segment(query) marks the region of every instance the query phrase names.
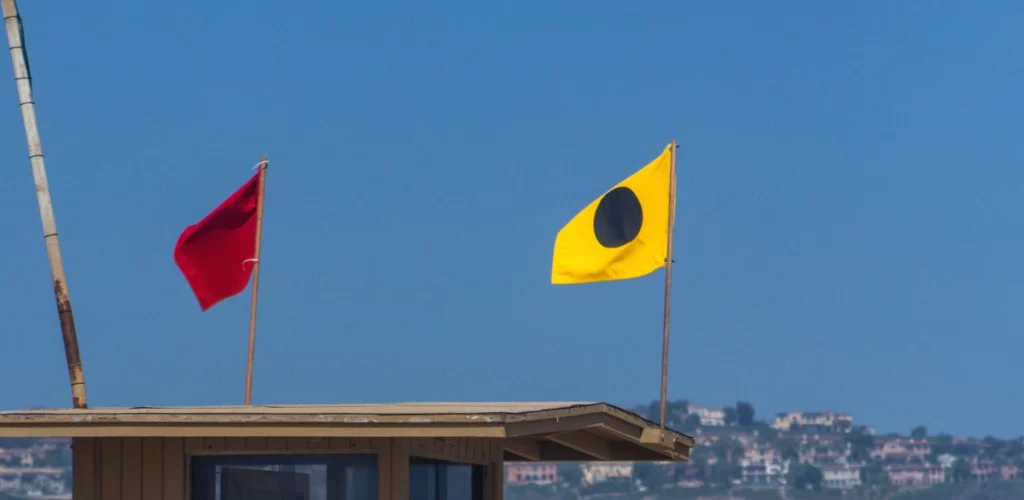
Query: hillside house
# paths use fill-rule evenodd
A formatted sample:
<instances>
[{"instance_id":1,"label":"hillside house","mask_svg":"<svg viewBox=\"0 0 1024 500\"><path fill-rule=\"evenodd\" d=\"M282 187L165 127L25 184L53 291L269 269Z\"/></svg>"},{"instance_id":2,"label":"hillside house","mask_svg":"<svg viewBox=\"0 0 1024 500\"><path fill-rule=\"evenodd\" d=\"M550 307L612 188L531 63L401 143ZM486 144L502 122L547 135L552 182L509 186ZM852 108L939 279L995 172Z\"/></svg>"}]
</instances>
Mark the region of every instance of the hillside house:
<instances>
[{"instance_id":1,"label":"hillside house","mask_svg":"<svg viewBox=\"0 0 1024 500\"><path fill-rule=\"evenodd\" d=\"M946 482L945 470L941 465L929 464L895 464L884 467L886 470L893 485L904 487L909 486L929 486Z\"/></svg>"},{"instance_id":2,"label":"hillside house","mask_svg":"<svg viewBox=\"0 0 1024 500\"><path fill-rule=\"evenodd\" d=\"M523 485L530 484L543 485L555 483L559 480L557 468L557 464L553 463L510 462L505 464L505 470L506 484L513 485Z\"/></svg>"},{"instance_id":3,"label":"hillside house","mask_svg":"<svg viewBox=\"0 0 1024 500\"><path fill-rule=\"evenodd\" d=\"M821 470L823 478L821 486L832 489L842 489L842 490L854 488L862 484L860 476L861 465L848 464L846 465L825 465L818 467Z\"/></svg>"},{"instance_id":4,"label":"hillside house","mask_svg":"<svg viewBox=\"0 0 1024 500\"><path fill-rule=\"evenodd\" d=\"M932 450L931 446L927 439L916 439L900 437L880 437L876 436L874 439L874 446L869 453L873 459L891 462L907 462L916 461L924 463Z\"/></svg>"},{"instance_id":5,"label":"hillside house","mask_svg":"<svg viewBox=\"0 0 1024 500\"><path fill-rule=\"evenodd\" d=\"M848 413L842 413L830 411L818 412L808 412L796 411L794 412L778 413L772 427L778 430L787 432L799 427L804 428L808 427L821 431L845 431L852 428L852 416Z\"/></svg>"},{"instance_id":6,"label":"hillside house","mask_svg":"<svg viewBox=\"0 0 1024 500\"><path fill-rule=\"evenodd\" d=\"M700 419L701 425L706 426L720 427L725 426L725 412L723 408L713 408L703 407L691 404L688 408L688 415L697 415Z\"/></svg>"}]
</instances>

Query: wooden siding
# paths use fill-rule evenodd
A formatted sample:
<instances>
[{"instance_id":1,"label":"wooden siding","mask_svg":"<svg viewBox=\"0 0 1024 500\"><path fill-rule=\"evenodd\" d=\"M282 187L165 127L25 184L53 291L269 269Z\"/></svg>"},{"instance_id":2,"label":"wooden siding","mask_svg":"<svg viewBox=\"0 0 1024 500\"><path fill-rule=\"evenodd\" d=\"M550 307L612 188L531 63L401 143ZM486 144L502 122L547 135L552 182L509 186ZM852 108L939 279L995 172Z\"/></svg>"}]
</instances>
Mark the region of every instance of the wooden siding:
<instances>
[{"instance_id":1,"label":"wooden siding","mask_svg":"<svg viewBox=\"0 0 1024 500\"><path fill-rule=\"evenodd\" d=\"M485 469L485 500L502 500L503 476L503 447L500 440L484 438L265 438L226 437L222 438L74 438L73 443L73 500L189 500L189 458L193 456L225 454L278 454L365 453L378 455L379 495L380 500L408 500L408 484L409 457L415 456L483 465Z\"/></svg>"}]
</instances>

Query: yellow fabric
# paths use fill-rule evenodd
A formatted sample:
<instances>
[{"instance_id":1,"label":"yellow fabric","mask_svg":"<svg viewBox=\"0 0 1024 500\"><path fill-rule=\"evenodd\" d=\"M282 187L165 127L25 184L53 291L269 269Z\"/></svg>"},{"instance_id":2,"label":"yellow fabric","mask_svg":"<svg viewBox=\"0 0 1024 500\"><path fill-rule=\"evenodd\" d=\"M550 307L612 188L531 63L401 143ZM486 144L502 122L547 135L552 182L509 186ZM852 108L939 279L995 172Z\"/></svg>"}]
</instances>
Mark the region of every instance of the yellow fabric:
<instances>
[{"instance_id":1,"label":"yellow fabric","mask_svg":"<svg viewBox=\"0 0 1024 500\"><path fill-rule=\"evenodd\" d=\"M573 284L634 278L646 275L665 265L669 224L670 184L672 180L672 145L670 144L661 155L643 168L609 190L606 194L620 187L627 187L636 195L642 210L642 223L635 239L617 248L608 248L599 243L594 226L595 213L603 195L592 202L559 231L555 242L552 267L552 284Z\"/></svg>"}]
</instances>

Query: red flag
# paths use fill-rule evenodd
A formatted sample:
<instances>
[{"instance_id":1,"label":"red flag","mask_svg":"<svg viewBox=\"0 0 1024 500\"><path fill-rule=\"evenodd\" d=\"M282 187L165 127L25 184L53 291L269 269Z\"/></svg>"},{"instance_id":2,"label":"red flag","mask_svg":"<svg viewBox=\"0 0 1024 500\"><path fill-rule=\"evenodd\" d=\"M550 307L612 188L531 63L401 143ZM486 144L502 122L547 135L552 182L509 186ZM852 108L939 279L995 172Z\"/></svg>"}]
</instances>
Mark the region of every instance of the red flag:
<instances>
[{"instance_id":1,"label":"red flag","mask_svg":"<svg viewBox=\"0 0 1024 500\"><path fill-rule=\"evenodd\" d=\"M198 223L187 227L178 239L174 252L174 260L190 285L204 312L219 302L244 290L252 272L256 246L256 226L260 173L258 173Z\"/></svg>"}]
</instances>

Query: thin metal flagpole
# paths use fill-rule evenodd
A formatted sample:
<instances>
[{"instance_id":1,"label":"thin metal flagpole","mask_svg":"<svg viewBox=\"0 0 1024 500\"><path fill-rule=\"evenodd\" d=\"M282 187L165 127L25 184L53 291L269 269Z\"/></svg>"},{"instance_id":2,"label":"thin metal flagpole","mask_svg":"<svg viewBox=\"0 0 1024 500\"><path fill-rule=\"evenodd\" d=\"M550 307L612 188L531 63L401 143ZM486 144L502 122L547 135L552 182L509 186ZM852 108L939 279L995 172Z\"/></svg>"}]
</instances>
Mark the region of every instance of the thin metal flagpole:
<instances>
[{"instance_id":1,"label":"thin metal flagpole","mask_svg":"<svg viewBox=\"0 0 1024 500\"><path fill-rule=\"evenodd\" d=\"M14 0L2 0L2 7L5 25L28 146L29 153L48 257L68 368L74 408L87 408L87 396L77 337L58 237L35 112L29 66L24 44L24 36L20 17Z\"/></svg>"},{"instance_id":2,"label":"thin metal flagpole","mask_svg":"<svg viewBox=\"0 0 1024 500\"><path fill-rule=\"evenodd\" d=\"M259 280L259 273L261 265L261 250L266 174L268 163L264 154L259 165L259 180L256 219L255 250L253 264L252 293L249 332L248 357L246 374L245 405L251 407L252 386L257 312Z\"/></svg>"},{"instance_id":3,"label":"thin metal flagpole","mask_svg":"<svg viewBox=\"0 0 1024 500\"><path fill-rule=\"evenodd\" d=\"M673 259L673 241L675 218L676 190L676 154L677 144L674 139L670 145L670 168L668 230L666 248L664 301L663 334L660 398L660 430L663 438L666 424L667 391L669 351L671 290Z\"/></svg>"}]
</instances>

